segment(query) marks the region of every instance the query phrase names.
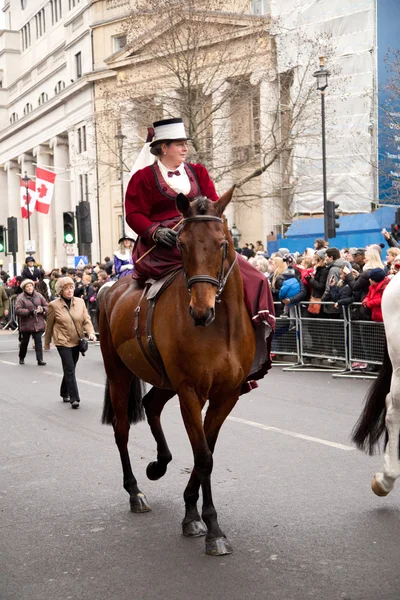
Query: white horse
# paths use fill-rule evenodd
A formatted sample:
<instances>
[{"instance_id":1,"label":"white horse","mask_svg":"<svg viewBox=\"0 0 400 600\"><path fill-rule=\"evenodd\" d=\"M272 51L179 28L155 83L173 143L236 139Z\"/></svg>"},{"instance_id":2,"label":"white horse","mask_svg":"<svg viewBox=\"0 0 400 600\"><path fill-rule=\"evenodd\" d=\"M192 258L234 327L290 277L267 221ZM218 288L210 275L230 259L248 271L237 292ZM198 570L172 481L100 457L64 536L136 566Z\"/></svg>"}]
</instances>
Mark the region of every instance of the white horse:
<instances>
[{"instance_id":1,"label":"white horse","mask_svg":"<svg viewBox=\"0 0 400 600\"><path fill-rule=\"evenodd\" d=\"M372 481L372 490L379 496L386 496L393 488L396 480L400 474L399 449L400 417L400 272L390 282L384 292L382 300L382 309L387 345L382 366L377 378L369 390L363 411L353 431L352 438L358 448L366 451L372 454L382 435L386 432L386 441L382 471L376 473Z\"/></svg>"}]
</instances>

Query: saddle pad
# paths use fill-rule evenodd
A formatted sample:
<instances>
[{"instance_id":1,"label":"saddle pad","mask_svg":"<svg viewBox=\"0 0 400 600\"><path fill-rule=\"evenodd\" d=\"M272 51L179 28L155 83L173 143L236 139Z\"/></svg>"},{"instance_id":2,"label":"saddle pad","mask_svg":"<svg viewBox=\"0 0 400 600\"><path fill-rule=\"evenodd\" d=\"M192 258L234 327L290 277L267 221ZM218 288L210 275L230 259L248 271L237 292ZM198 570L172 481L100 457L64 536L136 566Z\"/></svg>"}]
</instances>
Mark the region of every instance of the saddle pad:
<instances>
[{"instance_id":1,"label":"saddle pad","mask_svg":"<svg viewBox=\"0 0 400 600\"><path fill-rule=\"evenodd\" d=\"M145 282L145 286L149 288L145 296L148 300L152 300L156 301L163 292L172 282L176 276L181 270L181 268L169 273L163 277L157 280L149 279Z\"/></svg>"}]
</instances>

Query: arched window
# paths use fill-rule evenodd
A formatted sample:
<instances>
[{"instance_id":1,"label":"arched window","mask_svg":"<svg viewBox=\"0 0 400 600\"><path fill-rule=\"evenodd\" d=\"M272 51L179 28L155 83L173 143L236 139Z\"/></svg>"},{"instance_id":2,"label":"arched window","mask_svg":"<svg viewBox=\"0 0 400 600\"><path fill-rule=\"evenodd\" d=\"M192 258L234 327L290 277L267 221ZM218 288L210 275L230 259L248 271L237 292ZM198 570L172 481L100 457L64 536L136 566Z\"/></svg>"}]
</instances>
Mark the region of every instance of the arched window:
<instances>
[{"instance_id":1,"label":"arched window","mask_svg":"<svg viewBox=\"0 0 400 600\"><path fill-rule=\"evenodd\" d=\"M15 112L14 111L11 115L10 120L10 124L13 124L17 122L18 120L18 114Z\"/></svg>"},{"instance_id":2,"label":"arched window","mask_svg":"<svg viewBox=\"0 0 400 600\"><path fill-rule=\"evenodd\" d=\"M24 108L23 111L24 116L28 115L33 109L33 107L31 103L27 103Z\"/></svg>"},{"instance_id":3,"label":"arched window","mask_svg":"<svg viewBox=\"0 0 400 600\"><path fill-rule=\"evenodd\" d=\"M38 105L40 106L44 104L44 103L48 101L48 97L47 93L44 92L40 94L38 101Z\"/></svg>"},{"instance_id":4,"label":"arched window","mask_svg":"<svg viewBox=\"0 0 400 600\"><path fill-rule=\"evenodd\" d=\"M58 81L56 85L54 90L55 94L56 95L62 91L65 87L65 82L63 81Z\"/></svg>"}]
</instances>

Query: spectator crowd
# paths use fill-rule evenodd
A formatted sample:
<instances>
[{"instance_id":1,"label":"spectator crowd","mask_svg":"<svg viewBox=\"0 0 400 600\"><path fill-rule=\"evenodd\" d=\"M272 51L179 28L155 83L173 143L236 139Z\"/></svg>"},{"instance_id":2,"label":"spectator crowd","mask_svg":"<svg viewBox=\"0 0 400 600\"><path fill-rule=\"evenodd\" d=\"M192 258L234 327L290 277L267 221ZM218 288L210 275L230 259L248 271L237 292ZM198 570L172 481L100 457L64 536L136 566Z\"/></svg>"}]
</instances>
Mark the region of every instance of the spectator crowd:
<instances>
[{"instance_id":1,"label":"spectator crowd","mask_svg":"<svg viewBox=\"0 0 400 600\"><path fill-rule=\"evenodd\" d=\"M269 256L261 241L237 249L253 266L268 278L276 305L277 315L288 319L289 330L295 328L295 306L300 305L302 311L307 311L307 317L337 319L341 317L343 306L352 310L352 319L382 321L381 301L383 293L390 280L400 269L400 244L385 230L381 231L388 245L381 243L373 244L364 248L341 248L331 247L322 239L316 239L313 248L307 248L301 253L282 248ZM71 278L74 286L73 296L83 300L96 330L96 303L99 290L105 283L115 281L122 274L115 272L116 255L112 259L106 256L103 263L88 264L81 269L63 267L46 272L37 265L33 256L27 256L21 275L11 278L4 270L0 274L0 317L3 327L10 323L10 297L18 297L23 291L20 285L27 280L31 280L35 289L48 303L57 298L57 281L65 276ZM121 252L131 242L121 238ZM302 305L303 301L311 304ZM39 363L43 357L38 356Z\"/></svg>"}]
</instances>

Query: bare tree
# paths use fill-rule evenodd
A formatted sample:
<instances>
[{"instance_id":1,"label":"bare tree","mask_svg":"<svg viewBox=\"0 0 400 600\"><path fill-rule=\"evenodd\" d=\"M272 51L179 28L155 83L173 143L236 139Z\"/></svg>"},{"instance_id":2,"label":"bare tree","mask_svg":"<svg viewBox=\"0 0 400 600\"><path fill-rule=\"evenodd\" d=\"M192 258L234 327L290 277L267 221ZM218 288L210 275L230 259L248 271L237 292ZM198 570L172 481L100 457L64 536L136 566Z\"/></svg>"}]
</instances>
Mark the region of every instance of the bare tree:
<instances>
[{"instance_id":1,"label":"bare tree","mask_svg":"<svg viewBox=\"0 0 400 600\"><path fill-rule=\"evenodd\" d=\"M291 56L278 74L275 37L280 34L279 25L274 22L272 35L270 18L246 14L247 2L241 7L236 3L234 12L229 12L226 0L206 0L202 2L191 0L140 0L122 26L121 32L126 35L127 47L111 59L110 67L118 71L118 83L110 85L108 80L101 87L100 94L102 105L97 116L97 134L104 153L100 160L116 169L118 157L114 136L120 126L127 135L124 157L127 171L146 136L146 128L156 119L182 115L192 142L191 161L202 163L209 169L216 184L222 188L231 183L237 183L236 202L250 204L267 200L277 205L287 218L291 217L292 175L295 148L313 136L320 136L315 107L317 96L312 75L323 45L325 55L329 53L327 39L311 40L299 33L296 57ZM268 171L272 177L260 184L260 177Z\"/></svg>"}]
</instances>

